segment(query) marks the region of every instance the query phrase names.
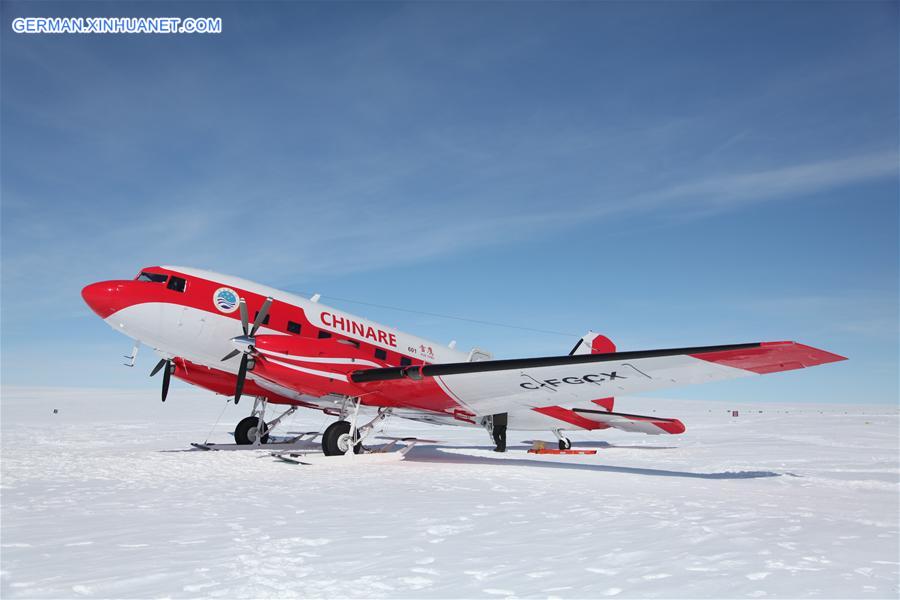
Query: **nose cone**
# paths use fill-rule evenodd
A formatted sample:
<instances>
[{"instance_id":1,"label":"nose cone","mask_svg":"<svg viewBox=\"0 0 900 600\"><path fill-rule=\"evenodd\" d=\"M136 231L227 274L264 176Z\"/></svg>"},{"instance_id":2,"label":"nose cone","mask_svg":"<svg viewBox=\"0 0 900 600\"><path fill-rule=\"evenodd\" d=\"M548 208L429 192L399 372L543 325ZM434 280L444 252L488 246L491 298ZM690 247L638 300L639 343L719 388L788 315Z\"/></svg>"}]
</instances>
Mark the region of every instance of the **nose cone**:
<instances>
[{"instance_id":1,"label":"nose cone","mask_svg":"<svg viewBox=\"0 0 900 600\"><path fill-rule=\"evenodd\" d=\"M122 308L124 307L122 293L122 282L114 281L106 281L91 284L83 288L82 292L82 296L87 305L97 314L102 318L105 319Z\"/></svg>"}]
</instances>

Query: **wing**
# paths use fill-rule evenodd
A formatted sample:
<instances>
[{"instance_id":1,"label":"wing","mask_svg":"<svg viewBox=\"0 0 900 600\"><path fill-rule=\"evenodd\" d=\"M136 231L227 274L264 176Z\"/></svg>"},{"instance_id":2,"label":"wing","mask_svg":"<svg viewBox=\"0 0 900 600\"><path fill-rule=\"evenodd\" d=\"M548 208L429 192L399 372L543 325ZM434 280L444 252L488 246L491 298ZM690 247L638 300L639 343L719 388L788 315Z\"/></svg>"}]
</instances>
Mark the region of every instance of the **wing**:
<instances>
[{"instance_id":1,"label":"wing","mask_svg":"<svg viewBox=\"0 0 900 600\"><path fill-rule=\"evenodd\" d=\"M538 408L550 405L569 406L601 397L645 392L674 387L803 368L843 360L841 356L794 342L787 341L596 354L579 354L562 356L358 370L350 374L350 380L360 387L385 397L409 398L442 392L457 404L477 415L494 414L520 408Z\"/></svg>"}]
</instances>

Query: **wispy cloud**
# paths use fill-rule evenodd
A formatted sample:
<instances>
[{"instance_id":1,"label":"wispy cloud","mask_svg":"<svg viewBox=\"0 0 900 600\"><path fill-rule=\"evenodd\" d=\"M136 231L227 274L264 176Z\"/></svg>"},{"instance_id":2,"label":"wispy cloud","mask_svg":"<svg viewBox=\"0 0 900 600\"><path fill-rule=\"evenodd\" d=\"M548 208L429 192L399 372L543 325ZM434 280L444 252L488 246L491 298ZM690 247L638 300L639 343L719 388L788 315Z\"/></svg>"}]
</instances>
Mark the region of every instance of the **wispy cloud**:
<instances>
[{"instance_id":1,"label":"wispy cloud","mask_svg":"<svg viewBox=\"0 0 900 600\"><path fill-rule=\"evenodd\" d=\"M898 177L898 154L894 151L776 167L767 170L737 171L680 182L664 188L648 190L630 197L611 199L574 199L566 204L566 210L559 210L557 201L547 198L523 210L516 210L514 202L491 207L489 192L468 189L473 195L444 206L425 203L380 207L372 211L343 194L340 202L325 202L304 218L314 222L315 226L293 241L294 254L278 254L270 258L278 268L296 273L297 268L309 275L321 272L355 272L425 261L488 246L505 245L540 236L547 236L594 221L605 222L620 217L639 215L652 218L677 214L683 218L700 218L729 211L738 211L752 204L775 201L791 202L854 184ZM282 227L267 223L266 228L278 239ZM272 210L291 210L286 204L275 202ZM298 266L296 259L316 259Z\"/></svg>"},{"instance_id":2,"label":"wispy cloud","mask_svg":"<svg viewBox=\"0 0 900 600\"><path fill-rule=\"evenodd\" d=\"M784 320L809 329L817 335L847 335L874 340L896 342L900 333L896 290L871 290L845 290L826 295L788 295L750 299L736 299L731 303L753 315Z\"/></svg>"},{"instance_id":3,"label":"wispy cloud","mask_svg":"<svg viewBox=\"0 0 900 600\"><path fill-rule=\"evenodd\" d=\"M738 170L674 182L667 186L649 190L624 199L618 204L602 204L581 213L582 217L606 217L618 214L634 214L666 216L677 213L681 219L695 219L742 209L750 205L773 201L798 201L813 195L860 183L888 179L897 181L900 158L896 150L782 166L750 171Z\"/></svg>"},{"instance_id":4,"label":"wispy cloud","mask_svg":"<svg viewBox=\"0 0 900 600\"><path fill-rule=\"evenodd\" d=\"M161 189L146 202L128 207L129 216L123 220L117 212L68 214L63 232L55 207L42 208L11 199L28 217L18 222L15 209L7 208L17 226L18 247L5 247L4 280L12 289L30 289L28 297L5 298L26 312L71 304L81 286L96 276L129 276L140 266L153 263L190 264L275 282L286 281L301 284L322 274L356 273L425 262L481 248L506 245L550 235L592 222L610 223L619 218L641 216L650 227L676 214L680 220L703 218L763 202L789 202L852 184L897 176L898 155L893 151L751 171L724 173L681 182L612 201L574 201L562 212L550 198L526 210L516 210L514 202L491 207L490 190L477 191L448 205L391 201L372 206L363 199L383 196L407 176L403 173L365 177L313 196L305 193L296 198L282 183L262 186L245 202L228 188L248 189L247 181L230 178L199 184L192 190ZM242 239L241 244L226 241Z\"/></svg>"},{"instance_id":5,"label":"wispy cloud","mask_svg":"<svg viewBox=\"0 0 900 600\"><path fill-rule=\"evenodd\" d=\"M645 209L658 206L685 208L703 211L717 211L737 209L749 204L779 199L797 199L808 195L867 181L888 178L897 179L900 157L895 149L879 153L775 167L771 169L718 175L680 183L668 188L651 192L636 199L636 204Z\"/></svg>"}]
</instances>

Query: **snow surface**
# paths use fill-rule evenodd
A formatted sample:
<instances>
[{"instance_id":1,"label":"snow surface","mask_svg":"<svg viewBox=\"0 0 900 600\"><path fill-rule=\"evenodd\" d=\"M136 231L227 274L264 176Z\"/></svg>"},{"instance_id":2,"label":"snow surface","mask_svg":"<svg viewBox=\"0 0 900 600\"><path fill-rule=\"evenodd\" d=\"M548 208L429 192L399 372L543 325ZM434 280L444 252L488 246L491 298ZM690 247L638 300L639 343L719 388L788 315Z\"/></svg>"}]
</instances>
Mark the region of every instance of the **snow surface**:
<instances>
[{"instance_id":1,"label":"snow surface","mask_svg":"<svg viewBox=\"0 0 900 600\"><path fill-rule=\"evenodd\" d=\"M191 441L203 441L220 413L224 414L209 439L228 443L232 426L250 411L251 399L225 407L223 398L176 386L163 406L155 393L5 388L2 399L2 589L2 598L153 597L550 597L573 598L638 597L898 597L898 412L896 407L734 405L645 399L620 399L616 409L682 418L688 429L685 435L652 437L613 431L571 435L577 447L600 447L596 457L539 457L524 453L530 434L509 433L511 451L503 456L491 452L485 432L389 419L384 433L439 438L440 446L415 448L404 462L306 467L282 463L263 453L183 451ZM328 420L319 413L300 410L281 431L321 430Z\"/></svg>"}]
</instances>

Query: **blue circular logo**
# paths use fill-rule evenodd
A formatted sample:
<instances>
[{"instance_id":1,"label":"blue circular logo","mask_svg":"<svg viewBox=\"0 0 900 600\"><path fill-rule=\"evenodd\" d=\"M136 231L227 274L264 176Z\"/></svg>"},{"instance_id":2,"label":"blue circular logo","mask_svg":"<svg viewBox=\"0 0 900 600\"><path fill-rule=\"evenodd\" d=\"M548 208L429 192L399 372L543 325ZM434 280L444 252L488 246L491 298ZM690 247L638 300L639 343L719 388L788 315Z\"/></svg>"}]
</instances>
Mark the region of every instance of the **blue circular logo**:
<instances>
[{"instance_id":1,"label":"blue circular logo","mask_svg":"<svg viewBox=\"0 0 900 600\"><path fill-rule=\"evenodd\" d=\"M223 287L218 289L214 292L213 299L215 305L218 310L224 313L230 313L237 309L239 300L236 292L228 287Z\"/></svg>"}]
</instances>

